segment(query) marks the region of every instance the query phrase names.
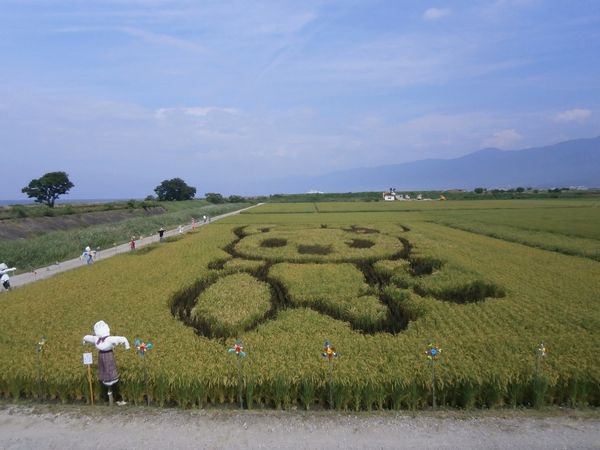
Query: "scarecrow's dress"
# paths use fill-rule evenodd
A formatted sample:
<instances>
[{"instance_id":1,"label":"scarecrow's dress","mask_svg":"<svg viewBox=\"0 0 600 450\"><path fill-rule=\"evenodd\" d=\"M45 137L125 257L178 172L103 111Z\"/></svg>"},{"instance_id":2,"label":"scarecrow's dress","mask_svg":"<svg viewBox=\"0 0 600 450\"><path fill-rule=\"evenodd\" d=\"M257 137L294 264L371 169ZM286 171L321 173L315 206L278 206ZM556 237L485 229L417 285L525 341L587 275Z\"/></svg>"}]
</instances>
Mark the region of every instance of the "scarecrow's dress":
<instances>
[{"instance_id":1,"label":"scarecrow's dress","mask_svg":"<svg viewBox=\"0 0 600 450\"><path fill-rule=\"evenodd\" d=\"M118 381L119 377L114 356L113 351L111 350L101 351L101 349L98 353L98 378L103 384L108 385L113 384Z\"/></svg>"}]
</instances>

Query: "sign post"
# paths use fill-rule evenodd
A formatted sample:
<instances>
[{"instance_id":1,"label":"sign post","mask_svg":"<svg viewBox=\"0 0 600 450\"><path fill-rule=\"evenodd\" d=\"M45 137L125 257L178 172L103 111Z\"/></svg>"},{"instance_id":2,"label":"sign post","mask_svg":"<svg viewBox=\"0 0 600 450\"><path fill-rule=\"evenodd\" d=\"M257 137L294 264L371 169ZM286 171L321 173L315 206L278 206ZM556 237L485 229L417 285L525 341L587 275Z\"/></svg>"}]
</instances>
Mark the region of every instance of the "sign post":
<instances>
[{"instance_id":1,"label":"sign post","mask_svg":"<svg viewBox=\"0 0 600 450\"><path fill-rule=\"evenodd\" d=\"M91 405L94 405L94 396L93 392L92 379L91 366L93 362L93 357L91 352L89 353L83 353L83 364L87 366L87 374L89 386L90 397L90 401Z\"/></svg>"}]
</instances>

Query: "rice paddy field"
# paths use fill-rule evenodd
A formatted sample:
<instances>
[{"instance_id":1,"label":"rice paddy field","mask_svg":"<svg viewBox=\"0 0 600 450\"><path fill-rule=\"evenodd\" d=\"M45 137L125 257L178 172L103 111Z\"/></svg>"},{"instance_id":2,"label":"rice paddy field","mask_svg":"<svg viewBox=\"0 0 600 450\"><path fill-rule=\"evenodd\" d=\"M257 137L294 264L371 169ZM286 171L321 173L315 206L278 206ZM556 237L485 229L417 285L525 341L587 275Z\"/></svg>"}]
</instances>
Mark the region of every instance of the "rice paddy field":
<instances>
[{"instance_id":1,"label":"rice paddy field","mask_svg":"<svg viewBox=\"0 0 600 450\"><path fill-rule=\"evenodd\" d=\"M267 204L139 252L119 255L0 295L0 395L6 399L34 399L69 402L87 402L89 393L82 353L93 349L80 343L98 319L108 322L113 334L154 344L143 357L120 347L114 351L121 375L120 392L129 402L194 407L241 403L246 408L287 408L361 410L427 408L434 404L434 376L436 405L459 408L532 407L543 405L600 406L600 258L600 200L581 200L529 200ZM442 353L433 361L425 355L432 344L440 347ZM330 342L338 357L322 357L326 340ZM240 339L246 357L228 351ZM95 400L102 400L96 384Z\"/></svg>"}]
</instances>

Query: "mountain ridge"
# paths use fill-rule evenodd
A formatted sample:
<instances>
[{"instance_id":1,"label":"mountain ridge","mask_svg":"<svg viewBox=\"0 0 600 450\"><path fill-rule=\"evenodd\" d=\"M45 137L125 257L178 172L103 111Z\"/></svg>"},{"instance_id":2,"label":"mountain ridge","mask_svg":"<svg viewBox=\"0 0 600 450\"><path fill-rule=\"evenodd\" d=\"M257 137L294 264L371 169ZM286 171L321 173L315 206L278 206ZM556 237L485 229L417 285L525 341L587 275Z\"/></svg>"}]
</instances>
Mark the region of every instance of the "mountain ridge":
<instances>
[{"instance_id":1,"label":"mountain ridge","mask_svg":"<svg viewBox=\"0 0 600 450\"><path fill-rule=\"evenodd\" d=\"M403 163L348 169L315 176L299 176L267 180L263 180L263 188L267 188L271 193L299 193L314 190L326 192L352 192L377 191L392 186L399 190L436 190L459 189L471 190L476 187L499 188L531 187L536 188L564 187L575 186L600 187L600 136L592 138L584 138L565 141L550 145L510 151L487 147L453 159L426 159Z\"/></svg>"}]
</instances>

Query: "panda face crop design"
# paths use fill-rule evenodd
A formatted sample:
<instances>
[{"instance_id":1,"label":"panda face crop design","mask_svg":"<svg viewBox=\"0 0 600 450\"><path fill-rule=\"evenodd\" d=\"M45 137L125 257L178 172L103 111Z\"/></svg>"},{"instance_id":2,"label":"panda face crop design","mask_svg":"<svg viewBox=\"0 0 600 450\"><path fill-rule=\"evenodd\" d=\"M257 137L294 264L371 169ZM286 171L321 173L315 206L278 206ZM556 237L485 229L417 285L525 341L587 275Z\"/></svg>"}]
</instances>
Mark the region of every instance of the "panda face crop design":
<instances>
[{"instance_id":1,"label":"panda face crop design","mask_svg":"<svg viewBox=\"0 0 600 450\"><path fill-rule=\"evenodd\" d=\"M223 339L237 336L268 320L277 320L278 311L288 308L309 308L338 320L347 322L352 329L364 333L385 332L395 334L405 329L410 321L416 318L414 313L406 310L402 302L407 296L414 295L435 300L466 303L504 296L503 289L480 279L479 275L457 266L417 252L409 240L409 229L399 224L395 233L384 232L374 227L299 226L263 226L242 227L235 229L236 239L224 248L231 258L210 262L211 273L208 278L183 291L173 299L171 311L174 315L206 337Z\"/></svg>"}]
</instances>

